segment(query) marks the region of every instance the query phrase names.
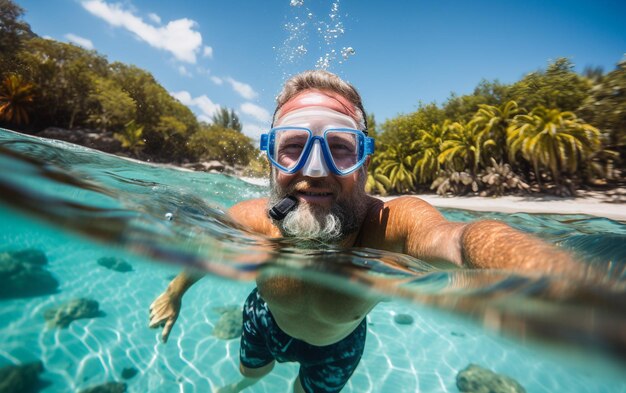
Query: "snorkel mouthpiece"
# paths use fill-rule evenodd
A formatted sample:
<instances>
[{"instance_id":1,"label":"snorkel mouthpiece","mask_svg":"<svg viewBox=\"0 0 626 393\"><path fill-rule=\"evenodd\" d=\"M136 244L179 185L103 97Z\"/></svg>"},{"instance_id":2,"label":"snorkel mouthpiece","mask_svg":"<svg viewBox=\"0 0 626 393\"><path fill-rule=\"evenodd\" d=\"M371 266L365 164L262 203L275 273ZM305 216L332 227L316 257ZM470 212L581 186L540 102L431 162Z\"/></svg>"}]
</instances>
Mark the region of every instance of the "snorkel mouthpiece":
<instances>
[{"instance_id":1,"label":"snorkel mouthpiece","mask_svg":"<svg viewBox=\"0 0 626 393\"><path fill-rule=\"evenodd\" d=\"M279 202L270 208L269 213L270 217L275 220L280 221L284 219L288 213L297 207L298 201L294 196L288 195L288 196L279 201Z\"/></svg>"}]
</instances>

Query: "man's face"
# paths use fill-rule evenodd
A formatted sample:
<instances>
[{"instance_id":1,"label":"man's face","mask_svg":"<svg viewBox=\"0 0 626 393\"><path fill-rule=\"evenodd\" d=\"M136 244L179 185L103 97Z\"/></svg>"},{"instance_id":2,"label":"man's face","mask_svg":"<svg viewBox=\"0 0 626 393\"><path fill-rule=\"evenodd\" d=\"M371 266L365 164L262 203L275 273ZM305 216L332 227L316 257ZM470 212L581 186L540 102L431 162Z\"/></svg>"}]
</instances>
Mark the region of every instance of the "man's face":
<instances>
[{"instance_id":1,"label":"man's face","mask_svg":"<svg viewBox=\"0 0 626 393\"><path fill-rule=\"evenodd\" d=\"M366 171L365 166L345 176L340 176L328 171L325 176L305 176L301 170L293 174L286 174L273 167L270 182L271 187L270 206L275 204L287 195L292 195L298 199L298 207L289 213L285 219L276 223L284 236L311 238L327 243L336 244L359 229L365 214L366 195L364 189ZM283 105L277 124L291 112L308 106L325 107L353 117L355 107L344 98L336 94L311 90L297 95Z\"/></svg>"}]
</instances>

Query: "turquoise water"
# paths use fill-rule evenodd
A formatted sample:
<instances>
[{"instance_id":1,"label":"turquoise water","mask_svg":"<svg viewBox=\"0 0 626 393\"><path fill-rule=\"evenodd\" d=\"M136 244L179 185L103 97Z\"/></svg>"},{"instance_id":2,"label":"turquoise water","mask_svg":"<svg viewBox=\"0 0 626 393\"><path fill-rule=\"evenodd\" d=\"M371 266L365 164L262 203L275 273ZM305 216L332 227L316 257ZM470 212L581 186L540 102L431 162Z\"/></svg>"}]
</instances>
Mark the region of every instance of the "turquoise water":
<instances>
[{"instance_id":1,"label":"turquoise water","mask_svg":"<svg viewBox=\"0 0 626 393\"><path fill-rule=\"evenodd\" d=\"M254 276L263 269L306 276L349 291L380 291L390 296L368 315L368 336L362 361L344 392L457 392L455 376L471 362L514 378L529 392L626 392L626 289L626 223L584 216L479 213L460 210L442 210L449 219L464 221L493 217L583 255L587 262L606 274L605 283L575 282L546 277L525 277L504 272L441 270L410 257L366 249L305 251L251 234L229 222L223 211L241 200L264 196L268 189L225 175L199 173L135 162L70 144L33 138L0 129L0 253L31 249L42 250L47 260L45 268L60 284L54 294L0 298L0 366L42 361L45 393L75 391L112 381L125 381L129 392L206 392L238 379L238 339L217 339L212 333L220 318L219 307L239 307L254 285ZM183 266L195 266L210 273L184 297L182 312L166 345L159 342L159 331L148 329L148 307ZM102 316L74 321L65 329L46 326L45 311L74 298L97 299ZM297 373L296 364L280 364L250 392L288 392ZM130 272L113 271L96 263L102 257L119 257L133 266ZM414 318L409 326L393 322L398 313ZM125 379L121 371L133 367L138 374Z\"/></svg>"}]
</instances>

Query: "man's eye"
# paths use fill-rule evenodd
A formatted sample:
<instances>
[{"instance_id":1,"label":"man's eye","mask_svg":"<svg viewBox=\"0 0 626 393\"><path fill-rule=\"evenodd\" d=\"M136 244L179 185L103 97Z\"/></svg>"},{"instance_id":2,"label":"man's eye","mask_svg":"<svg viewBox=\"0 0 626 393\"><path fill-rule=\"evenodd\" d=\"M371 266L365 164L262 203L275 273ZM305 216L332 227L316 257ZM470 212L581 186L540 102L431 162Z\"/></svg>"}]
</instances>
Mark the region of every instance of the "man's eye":
<instances>
[{"instance_id":1,"label":"man's eye","mask_svg":"<svg viewBox=\"0 0 626 393\"><path fill-rule=\"evenodd\" d=\"M341 153L350 153L354 151L354 149L352 145L346 144L336 143L331 145L330 149L334 152Z\"/></svg>"},{"instance_id":2,"label":"man's eye","mask_svg":"<svg viewBox=\"0 0 626 393\"><path fill-rule=\"evenodd\" d=\"M289 144L284 144L282 145L280 150L283 152L288 153L298 152L304 149L304 144L300 143L287 143Z\"/></svg>"}]
</instances>

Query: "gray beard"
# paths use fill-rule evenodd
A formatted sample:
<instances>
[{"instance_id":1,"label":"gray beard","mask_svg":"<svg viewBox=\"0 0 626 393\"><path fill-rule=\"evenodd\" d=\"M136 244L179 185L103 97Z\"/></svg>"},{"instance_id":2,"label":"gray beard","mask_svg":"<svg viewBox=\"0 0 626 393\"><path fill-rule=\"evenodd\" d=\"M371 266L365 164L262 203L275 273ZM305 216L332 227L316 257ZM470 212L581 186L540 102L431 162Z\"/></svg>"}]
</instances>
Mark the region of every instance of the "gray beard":
<instances>
[{"instance_id":1,"label":"gray beard","mask_svg":"<svg viewBox=\"0 0 626 393\"><path fill-rule=\"evenodd\" d=\"M304 204L299 204L295 209L288 213L284 219L280 221L273 220L274 224L279 228L283 236L289 238L297 238L305 248L315 243L329 245L337 245L349 236L359 230L366 214L366 197L363 186L358 184L349 200L338 200L334 203L329 212L326 208ZM270 177L270 187L269 208L294 191L295 184L290 186L287 190L279 190L272 173ZM309 180L310 184L323 183L323 181ZM365 181L364 176L359 176L359 182Z\"/></svg>"}]
</instances>

